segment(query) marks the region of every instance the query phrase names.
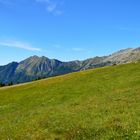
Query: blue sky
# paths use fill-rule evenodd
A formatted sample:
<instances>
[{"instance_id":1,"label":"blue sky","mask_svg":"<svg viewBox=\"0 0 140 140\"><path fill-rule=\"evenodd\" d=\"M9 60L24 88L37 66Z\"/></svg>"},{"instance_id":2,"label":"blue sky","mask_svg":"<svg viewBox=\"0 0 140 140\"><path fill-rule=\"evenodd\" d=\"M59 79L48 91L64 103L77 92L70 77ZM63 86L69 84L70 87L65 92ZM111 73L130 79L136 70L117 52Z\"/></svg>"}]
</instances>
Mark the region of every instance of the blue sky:
<instances>
[{"instance_id":1,"label":"blue sky","mask_svg":"<svg viewBox=\"0 0 140 140\"><path fill-rule=\"evenodd\" d=\"M92 57L97 56L107 55L121 49L140 46L140 13L139 9L140 5L140 0L0 0L0 65L6 64L12 61L20 61L30 56L35 55L42 56L42 55L46 56L50 58L55 58L63 61L76 60L78 59L81 60Z\"/></svg>"}]
</instances>

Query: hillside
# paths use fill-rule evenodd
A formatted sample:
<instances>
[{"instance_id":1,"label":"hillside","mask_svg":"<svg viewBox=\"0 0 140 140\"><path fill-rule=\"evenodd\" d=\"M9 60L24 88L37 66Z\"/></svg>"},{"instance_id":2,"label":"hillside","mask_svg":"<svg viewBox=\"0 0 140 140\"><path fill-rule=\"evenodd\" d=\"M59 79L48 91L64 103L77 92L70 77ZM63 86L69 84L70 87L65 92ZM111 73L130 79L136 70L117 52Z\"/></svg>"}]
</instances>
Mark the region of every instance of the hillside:
<instances>
[{"instance_id":1,"label":"hillside","mask_svg":"<svg viewBox=\"0 0 140 140\"><path fill-rule=\"evenodd\" d=\"M91 58L86 60L80 61L61 62L61 61L54 59L50 59L46 57L42 56L44 57L33 56L26 59L18 63L17 62L13 62L5 66L0 66L0 82L7 84L11 82L15 83L21 83L31 81L40 78L49 77L66 74L68 73L80 71L89 69L96 68L113 65L116 64L121 64L133 62L140 60L140 48L137 48L135 49L130 48L128 49L121 50L108 56L98 57Z\"/></svg>"},{"instance_id":2,"label":"hillside","mask_svg":"<svg viewBox=\"0 0 140 140\"><path fill-rule=\"evenodd\" d=\"M140 71L140 63L135 63L113 66L84 71L42 80L34 82L8 87L0 88L0 139L3 140L64 140L138 140L140 137Z\"/></svg>"}]
</instances>

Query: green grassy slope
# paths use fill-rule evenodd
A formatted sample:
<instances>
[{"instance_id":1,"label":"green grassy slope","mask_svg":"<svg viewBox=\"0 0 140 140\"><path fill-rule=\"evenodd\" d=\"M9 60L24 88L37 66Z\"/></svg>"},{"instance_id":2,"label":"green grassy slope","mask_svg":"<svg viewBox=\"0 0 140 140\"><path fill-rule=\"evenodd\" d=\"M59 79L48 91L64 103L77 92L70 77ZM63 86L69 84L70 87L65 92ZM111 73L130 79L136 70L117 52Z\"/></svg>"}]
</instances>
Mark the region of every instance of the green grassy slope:
<instances>
[{"instance_id":1,"label":"green grassy slope","mask_svg":"<svg viewBox=\"0 0 140 140\"><path fill-rule=\"evenodd\" d=\"M140 139L140 63L133 63L124 65L114 66L92 70L85 71L47 79L22 85L5 88L0 88L0 140L70 140L136 140Z\"/></svg>"}]
</instances>

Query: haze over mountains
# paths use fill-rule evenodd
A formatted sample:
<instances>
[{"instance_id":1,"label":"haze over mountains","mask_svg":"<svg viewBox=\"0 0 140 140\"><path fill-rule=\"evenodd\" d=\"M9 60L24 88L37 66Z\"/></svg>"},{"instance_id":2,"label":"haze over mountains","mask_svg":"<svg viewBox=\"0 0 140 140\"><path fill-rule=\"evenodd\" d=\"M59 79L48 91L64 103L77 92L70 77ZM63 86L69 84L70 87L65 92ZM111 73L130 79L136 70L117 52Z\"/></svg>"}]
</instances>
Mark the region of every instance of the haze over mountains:
<instances>
[{"instance_id":1,"label":"haze over mountains","mask_svg":"<svg viewBox=\"0 0 140 140\"><path fill-rule=\"evenodd\" d=\"M9 64L4 66L0 66L0 82L4 83L6 84L11 82L15 83L19 83L26 82L34 80L38 78L50 77L53 76L60 75L83 70L95 68L112 65L117 64L121 64L133 62L138 61L140 60L140 47L135 49L133 48L132 48L121 50L108 56L98 57L91 58L83 61L77 61L64 62L54 59L50 59L44 56L41 57L35 56L30 57L18 63L16 62L9 63Z\"/></svg>"}]
</instances>

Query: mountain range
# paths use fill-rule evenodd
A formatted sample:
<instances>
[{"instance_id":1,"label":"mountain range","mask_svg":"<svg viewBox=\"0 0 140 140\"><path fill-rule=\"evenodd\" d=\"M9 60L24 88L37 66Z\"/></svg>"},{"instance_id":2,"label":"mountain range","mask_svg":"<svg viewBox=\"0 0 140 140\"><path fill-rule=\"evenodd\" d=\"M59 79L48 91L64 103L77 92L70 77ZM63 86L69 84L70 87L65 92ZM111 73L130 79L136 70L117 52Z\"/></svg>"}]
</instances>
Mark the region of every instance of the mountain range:
<instances>
[{"instance_id":1,"label":"mountain range","mask_svg":"<svg viewBox=\"0 0 140 140\"><path fill-rule=\"evenodd\" d=\"M119 51L108 56L98 57L96 57L88 59L81 61L75 60L77 61L64 62L54 59L50 59L44 56L41 57L35 56L30 57L18 63L19 62L13 62L3 66L0 66L0 82L7 84L11 82L15 83L13 84L20 83L31 81L37 79L50 77L79 71L95 68L113 65L122 64L138 61L140 60L140 47L138 48L130 48L122 50Z\"/></svg>"}]
</instances>

